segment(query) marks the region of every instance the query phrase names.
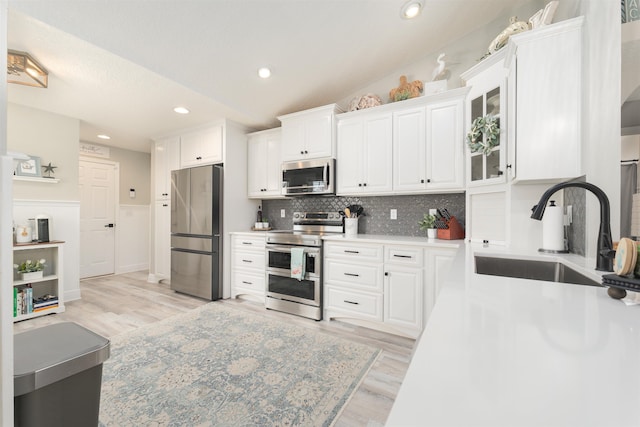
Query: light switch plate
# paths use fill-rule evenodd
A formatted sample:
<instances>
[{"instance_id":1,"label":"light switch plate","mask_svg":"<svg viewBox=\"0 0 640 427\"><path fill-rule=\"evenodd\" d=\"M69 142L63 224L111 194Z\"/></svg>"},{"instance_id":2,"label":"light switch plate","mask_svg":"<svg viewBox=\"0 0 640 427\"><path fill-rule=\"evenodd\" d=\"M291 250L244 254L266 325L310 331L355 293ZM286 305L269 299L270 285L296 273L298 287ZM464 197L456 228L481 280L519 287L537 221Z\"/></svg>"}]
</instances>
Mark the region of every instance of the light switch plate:
<instances>
[{"instance_id":1,"label":"light switch plate","mask_svg":"<svg viewBox=\"0 0 640 427\"><path fill-rule=\"evenodd\" d=\"M390 219L393 220L397 220L397 209L391 209L390 212Z\"/></svg>"},{"instance_id":2,"label":"light switch plate","mask_svg":"<svg viewBox=\"0 0 640 427\"><path fill-rule=\"evenodd\" d=\"M280 213L281 217L281 218L285 218L286 214L285 213L285 209L281 209Z\"/></svg>"}]
</instances>

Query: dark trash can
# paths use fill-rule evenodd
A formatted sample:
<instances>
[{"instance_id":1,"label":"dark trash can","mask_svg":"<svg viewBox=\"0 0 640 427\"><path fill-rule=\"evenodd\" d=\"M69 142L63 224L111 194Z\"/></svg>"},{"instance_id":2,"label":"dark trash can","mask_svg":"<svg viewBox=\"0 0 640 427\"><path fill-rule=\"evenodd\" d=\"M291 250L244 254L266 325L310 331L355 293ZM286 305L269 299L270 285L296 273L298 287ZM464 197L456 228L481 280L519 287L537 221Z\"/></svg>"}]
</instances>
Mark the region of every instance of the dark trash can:
<instances>
[{"instance_id":1,"label":"dark trash can","mask_svg":"<svg viewBox=\"0 0 640 427\"><path fill-rule=\"evenodd\" d=\"M100 392L102 380L102 364L110 356L110 344L109 340L72 322L67 322L46 326L14 335L14 427L46 426L51 427L74 426L97 426L99 421Z\"/></svg>"}]
</instances>

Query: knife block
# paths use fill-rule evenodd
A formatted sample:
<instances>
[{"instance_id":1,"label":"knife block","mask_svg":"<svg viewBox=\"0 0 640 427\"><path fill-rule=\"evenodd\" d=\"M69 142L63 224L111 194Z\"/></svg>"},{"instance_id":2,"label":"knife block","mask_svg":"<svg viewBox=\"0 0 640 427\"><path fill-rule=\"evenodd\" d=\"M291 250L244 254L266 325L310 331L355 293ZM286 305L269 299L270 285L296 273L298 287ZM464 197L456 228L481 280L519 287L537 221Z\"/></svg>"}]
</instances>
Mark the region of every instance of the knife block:
<instances>
[{"instance_id":1,"label":"knife block","mask_svg":"<svg viewBox=\"0 0 640 427\"><path fill-rule=\"evenodd\" d=\"M465 235L463 227L460 224L455 217L452 216L446 223L448 228L446 229L437 229L437 239L451 240L464 239Z\"/></svg>"}]
</instances>

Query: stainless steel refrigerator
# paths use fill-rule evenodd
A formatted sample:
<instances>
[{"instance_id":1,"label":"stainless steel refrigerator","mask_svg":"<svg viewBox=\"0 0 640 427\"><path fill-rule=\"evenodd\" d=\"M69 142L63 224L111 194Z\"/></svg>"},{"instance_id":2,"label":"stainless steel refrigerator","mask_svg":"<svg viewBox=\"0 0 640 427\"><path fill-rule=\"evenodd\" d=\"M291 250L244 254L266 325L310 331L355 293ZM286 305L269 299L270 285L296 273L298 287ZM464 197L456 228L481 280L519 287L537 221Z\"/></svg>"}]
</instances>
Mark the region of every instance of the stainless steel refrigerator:
<instances>
[{"instance_id":1,"label":"stainless steel refrigerator","mask_svg":"<svg viewBox=\"0 0 640 427\"><path fill-rule=\"evenodd\" d=\"M210 300L216 300L222 298L222 243L221 239L222 219L222 173L223 169L221 165L210 165L172 171L171 226L171 290Z\"/></svg>"}]
</instances>

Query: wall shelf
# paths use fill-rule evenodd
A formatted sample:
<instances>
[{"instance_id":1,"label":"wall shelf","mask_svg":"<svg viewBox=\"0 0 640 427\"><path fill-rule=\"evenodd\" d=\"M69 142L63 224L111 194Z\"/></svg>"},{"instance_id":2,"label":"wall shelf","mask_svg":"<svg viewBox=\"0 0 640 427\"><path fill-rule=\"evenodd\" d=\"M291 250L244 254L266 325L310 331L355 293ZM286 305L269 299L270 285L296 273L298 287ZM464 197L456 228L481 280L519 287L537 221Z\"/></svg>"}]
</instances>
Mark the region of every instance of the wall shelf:
<instances>
[{"instance_id":1,"label":"wall shelf","mask_svg":"<svg viewBox=\"0 0 640 427\"><path fill-rule=\"evenodd\" d=\"M14 175L13 176L13 180L16 181L23 181L36 182L54 184L52 183L57 183L61 180L56 178L34 177Z\"/></svg>"}]
</instances>

